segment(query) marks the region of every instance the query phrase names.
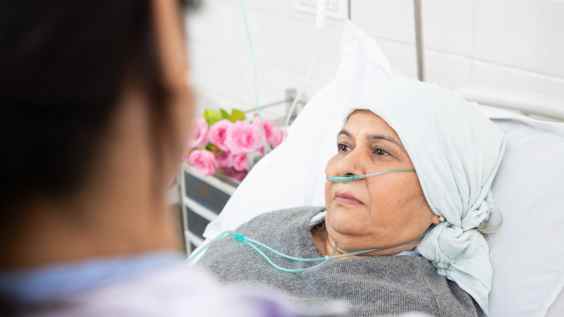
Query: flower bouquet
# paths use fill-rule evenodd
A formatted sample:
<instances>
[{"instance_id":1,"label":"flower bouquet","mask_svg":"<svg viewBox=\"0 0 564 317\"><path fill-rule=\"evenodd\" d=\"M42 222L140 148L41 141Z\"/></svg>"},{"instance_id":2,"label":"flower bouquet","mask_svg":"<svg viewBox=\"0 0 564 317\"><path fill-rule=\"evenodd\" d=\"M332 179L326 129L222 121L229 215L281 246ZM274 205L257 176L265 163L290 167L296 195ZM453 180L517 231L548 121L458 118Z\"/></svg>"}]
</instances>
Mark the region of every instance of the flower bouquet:
<instances>
[{"instance_id":1,"label":"flower bouquet","mask_svg":"<svg viewBox=\"0 0 564 317\"><path fill-rule=\"evenodd\" d=\"M195 134L191 146L191 150L186 159L188 164L206 175L224 176L239 183L244 178L252 167L265 155L280 144L285 139L285 130L276 126L270 121L261 119L257 114L249 121L242 110L234 109L228 111L224 109L204 109L203 117L197 120Z\"/></svg>"}]
</instances>

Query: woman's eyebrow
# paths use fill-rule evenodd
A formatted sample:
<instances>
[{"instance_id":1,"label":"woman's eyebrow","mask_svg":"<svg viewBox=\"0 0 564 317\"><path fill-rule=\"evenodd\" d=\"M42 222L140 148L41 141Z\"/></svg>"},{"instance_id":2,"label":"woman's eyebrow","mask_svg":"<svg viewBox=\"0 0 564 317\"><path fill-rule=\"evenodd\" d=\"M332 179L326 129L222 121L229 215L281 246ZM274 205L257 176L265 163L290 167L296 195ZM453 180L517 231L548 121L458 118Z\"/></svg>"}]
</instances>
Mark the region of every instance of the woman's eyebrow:
<instances>
[{"instance_id":1,"label":"woman's eyebrow","mask_svg":"<svg viewBox=\"0 0 564 317\"><path fill-rule=\"evenodd\" d=\"M385 134L371 134L367 136L367 139L371 141L374 140L385 140L395 144L405 151L405 150L401 142L397 140L393 137ZM338 137L342 135L347 137L352 138L352 134L348 131L346 129L342 129L338 134Z\"/></svg>"},{"instance_id":2,"label":"woman's eyebrow","mask_svg":"<svg viewBox=\"0 0 564 317\"><path fill-rule=\"evenodd\" d=\"M346 136L350 138L352 138L352 134L345 129L341 129L343 130L340 130L337 136L338 137L342 135Z\"/></svg>"},{"instance_id":3,"label":"woman's eyebrow","mask_svg":"<svg viewBox=\"0 0 564 317\"><path fill-rule=\"evenodd\" d=\"M403 148L403 144L402 146L401 142L390 136L383 134L371 134L367 136L368 141L369 140L385 140L393 143L400 147L402 150Z\"/></svg>"}]
</instances>

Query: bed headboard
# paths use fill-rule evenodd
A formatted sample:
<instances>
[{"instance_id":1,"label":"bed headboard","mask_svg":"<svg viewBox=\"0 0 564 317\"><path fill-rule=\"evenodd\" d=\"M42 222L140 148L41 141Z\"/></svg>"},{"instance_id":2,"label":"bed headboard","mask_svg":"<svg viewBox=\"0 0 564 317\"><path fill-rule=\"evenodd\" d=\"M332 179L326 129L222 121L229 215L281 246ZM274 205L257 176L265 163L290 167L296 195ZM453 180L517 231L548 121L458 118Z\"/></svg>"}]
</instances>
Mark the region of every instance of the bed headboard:
<instances>
[{"instance_id":1,"label":"bed headboard","mask_svg":"<svg viewBox=\"0 0 564 317\"><path fill-rule=\"evenodd\" d=\"M508 92L504 94L497 92L487 91L483 89L460 89L460 91L467 99L483 105L515 111L519 112L528 116L533 116L547 119L548 120L559 121L564 122L564 104L541 96L536 96L532 95L528 96L510 96Z\"/></svg>"}]
</instances>

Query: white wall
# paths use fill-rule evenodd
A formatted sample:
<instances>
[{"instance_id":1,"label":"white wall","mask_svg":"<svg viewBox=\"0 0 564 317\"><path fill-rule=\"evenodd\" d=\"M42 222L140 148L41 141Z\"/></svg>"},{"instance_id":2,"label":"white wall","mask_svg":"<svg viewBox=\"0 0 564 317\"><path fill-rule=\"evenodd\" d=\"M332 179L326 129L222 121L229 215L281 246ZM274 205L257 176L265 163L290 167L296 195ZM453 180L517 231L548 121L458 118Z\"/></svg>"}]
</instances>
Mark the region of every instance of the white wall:
<instances>
[{"instance_id":1,"label":"white wall","mask_svg":"<svg viewBox=\"0 0 564 317\"><path fill-rule=\"evenodd\" d=\"M454 1L434 0L424 0L424 23L428 80L455 88L472 87L495 91L501 94L555 102L564 105L564 1L558 0L458 0Z\"/></svg>"},{"instance_id":2,"label":"white wall","mask_svg":"<svg viewBox=\"0 0 564 317\"><path fill-rule=\"evenodd\" d=\"M305 89L310 95L332 78L337 66L338 48L342 20L330 19L322 30L315 29L315 16L294 9L296 0L206 0L201 12L189 18L189 27L193 83L203 97L200 106L237 106L245 109L255 106L255 90L260 104L283 99L284 89L291 87ZM423 24L425 48L425 71L427 80L455 89L466 88L480 89L506 95L564 104L564 0L422 0ZM416 78L416 65L413 0L352 0L352 20L377 39L396 70ZM258 90L253 85L253 66L244 24L242 4L246 5L249 28L254 47L258 80ZM307 76L310 64L314 64L311 79ZM346 6L346 0L337 0L339 5Z\"/></svg>"},{"instance_id":3,"label":"white wall","mask_svg":"<svg viewBox=\"0 0 564 317\"><path fill-rule=\"evenodd\" d=\"M324 29L320 30L315 29L314 16L294 11L294 0L245 0L250 32L254 47L258 81L258 98L260 104L284 99L284 89L289 88L304 88L310 81L314 91L333 75L337 64L339 36L342 24L337 21L329 21ZM190 18L189 27L193 81L198 90L209 98L203 105L239 106L246 109L255 106L255 90L253 82L253 67L249 45L247 38L240 0L208 0L200 12ZM314 63L311 80L307 79L309 64Z\"/></svg>"}]
</instances>

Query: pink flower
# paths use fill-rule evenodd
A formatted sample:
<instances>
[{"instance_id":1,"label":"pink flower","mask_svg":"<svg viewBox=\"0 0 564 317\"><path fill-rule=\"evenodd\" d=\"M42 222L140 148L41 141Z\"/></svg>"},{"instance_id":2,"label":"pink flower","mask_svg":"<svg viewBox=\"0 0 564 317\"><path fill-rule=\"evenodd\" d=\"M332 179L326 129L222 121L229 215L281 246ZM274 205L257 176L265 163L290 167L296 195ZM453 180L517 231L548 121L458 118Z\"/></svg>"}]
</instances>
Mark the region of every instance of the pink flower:
<instances>
[{"instance_id":1,"label":"pink flower","mask_svg":"<svg viewBox=\"0 0 564 317\"><path fill-rule=\"evenodd\" d=\"M267 139L268 143L274 148L281 144L285 137L285 133L284 130L277 128L273 128L272 134L270 138Z\"/></svg>"},{"instance_id":2,"label":"pink flower","mask_svg":"<svg viewBox=\"0 0 564 317\"><path fill-rule=\"evenodd\" d=\"M218 153L216 157L219 167L224 168L228 168L232 167L233 164L232 159L232 155L228 152L221 152L219 155Z\"/></svg>"},{"instance_id":3,"label":"pink flower","mask_svg":"<svg viewBox=\"0 0 564 317\"><path fill-rule=\"evenodd\" d=\"M261 144L261 134L255 126L241 121L238 121L232 125L231 129L228 130L228 134L225 143L229 149L232 154L236 154L247 153L251 152L257 149Z\"/></svg>"},{"instance_id":4,"label":"pink flower","mask_svg":"<svg viewBox=\"0 0 564 317\"><path fill-rule=\"evenodd\" d=\"M227 176L240 182L244 179L247 174L247 171L241 172L239 172L233 169L226 169L225 171L224 169L224 174Z\"/></svg>"},{"instance_id":5,"label":"pink flower","mask_svg":"<svg viewBox=\"0 0 564 317\"><path fill-rule=\"evenodd\" d=\"M189 164L197 169L206 175L213 175L217 168L217 163L213 153L203 150L194 150L189 156L187 160Z\"/></svg>"},{"instance_id":6,"label":"pink flower","mask_svg":"<svg viewBox=\"0 0 564 317\"><path fill-rule=\"evenodd\" d=\"M231 156L231 160L233 169L239 172L246 171L249 169L249 164L247 156L244 152L239 154L235 154Z\"/></svg>"},{"instance_id":7,"label":"pink flower","mask_svg":"<svg viewBox=\"0 0 564 317\"><path fill-rule=\"evenodd\" d=\"M205 120L203 119L198 119L196 123L196 129L194 138L191 145L193 147L200 147L206 145L208 141L208 126Z\"/></svg>"},{"instance_id":8,"label":"pink flower","mask_svg":"<svg viewBox=\"0 0 564 317\"><path fill-rule=\"evenodd\" d=\"M265 148L266 147L262 146L258 148L257 152L258 152L260 156L264 156L266 152L265 149Z\"/></svg>"},{"instance_id":9,"label":"pink flower","mask_svg":"<svg viewBox=\"0 0 564 317\"><path fill-rule=\"evenodd\" d=\"M262 120L258 118L254 121L254 125L263 133L264 139L273 148L277 147L284 139L285 135L283 130L274 126L270 121L266 120ZM262 152L261 155L265 155Z\"/></svg>"},{"instance_id":10,"label":"pink flower","mask_svg":"<svg viewBox=\"0 0 564 317\"><path fill-rule=\"evenodd\" d=\"M273 130L273 126L271 122L267 120L264 120L264 121L257 117L254 122L254 124L262 132L265 138L265 140L269 140L272 136Z\"/></svg>"},{"instance_id":11,"label":"pink flower","mask_svg":"<svg viewBox=\"0 0 564 317\"><path fill-rule=\"evenodd\" d=\"M229 147L225 144L230 131L234 125L230 121L226 120L222 120L212 125L209 131L209 141L219 148L220 150L224 151L228 151Z\"/></svg>"}]
</instances>

